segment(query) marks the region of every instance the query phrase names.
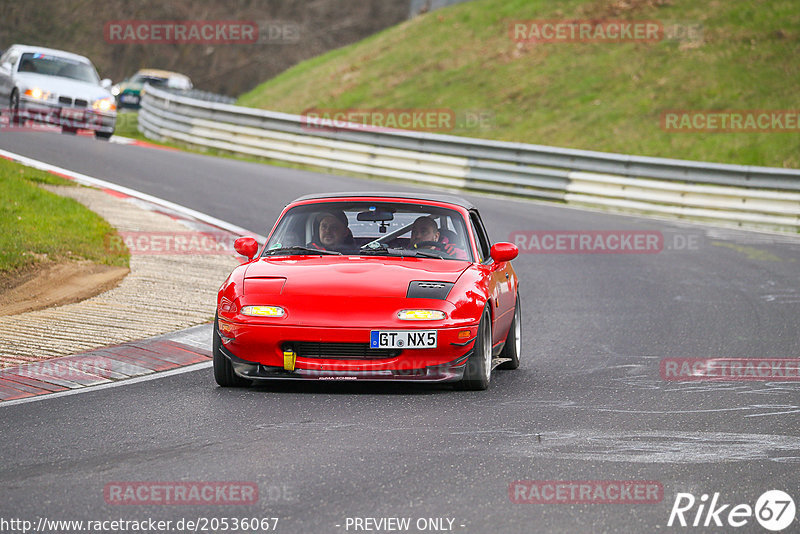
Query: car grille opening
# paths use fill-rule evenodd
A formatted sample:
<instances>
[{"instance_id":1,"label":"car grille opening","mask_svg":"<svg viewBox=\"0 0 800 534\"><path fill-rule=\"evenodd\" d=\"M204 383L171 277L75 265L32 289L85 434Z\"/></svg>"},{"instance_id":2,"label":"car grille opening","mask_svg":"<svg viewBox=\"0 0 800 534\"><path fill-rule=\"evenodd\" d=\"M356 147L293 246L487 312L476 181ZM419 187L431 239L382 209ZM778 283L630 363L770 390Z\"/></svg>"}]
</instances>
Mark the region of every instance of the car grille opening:
<instances>
[{"instance_id":1,"label":"car grille opening","mask_svg":"<svg viewBox=\"0 0 800 534\"><path fill-rule=\"evenodd\" d=\"M78 107L84 107L84 108L88 106L88 101L86 100L80 99L76 99L74 102L75 106Z\"/></svg>"},{"instance_id":2,"label":"car grille opening","mask_svg":"<svg viewBox=\"0 0 800 534\"><path fill-rule=\"evenodd\" d=\"M369 343L342 343L320 342L293 342L291 344L299 357L310 358L333 359L380 359L397 357L402 353L402 349L370 349Z\"/></svg>"},{"instance_id":3,"label":"car grille opening","mask_svg":"<svg viewBox=\"0 0 800 534\"><path fill-rule=\"evenodd\" d=\"M69 97L61 96L59 98L59 103L68 105L72 105L73 101L73 99Z\"/></svg>"}]
</instances>

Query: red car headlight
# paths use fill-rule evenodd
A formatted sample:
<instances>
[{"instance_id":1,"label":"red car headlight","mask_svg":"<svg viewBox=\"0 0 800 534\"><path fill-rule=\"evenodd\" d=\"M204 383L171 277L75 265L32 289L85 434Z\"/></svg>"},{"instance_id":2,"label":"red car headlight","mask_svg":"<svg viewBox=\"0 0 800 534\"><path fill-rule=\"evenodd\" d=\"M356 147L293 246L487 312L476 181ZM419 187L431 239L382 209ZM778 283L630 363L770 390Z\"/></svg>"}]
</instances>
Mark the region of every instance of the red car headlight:
<instances>
[{"instance_id":1,"label":"red car headlight","mask_svg":"<svg viewBox=\"0 0 800 534\"><path fill-rule=\"evenodd\" d=\"M411 320L415 321L426 320L441 320L446 318L446 313L442 311L438 310L412 309L402 310L397 314L398 318L402 320Z\"/></svg>"},{"instance_id":2,"label":"red car headlight","mask_svg":"<svg viewBox=\"0 0 800 534\"><path fill-rule=\"evenodd\" d=\"M241 310L242 315L261 317L283 317L286 313L284 309L278 306L256 305L252 305L248 306L244 306Z\"/></svg>"}]
</instances>

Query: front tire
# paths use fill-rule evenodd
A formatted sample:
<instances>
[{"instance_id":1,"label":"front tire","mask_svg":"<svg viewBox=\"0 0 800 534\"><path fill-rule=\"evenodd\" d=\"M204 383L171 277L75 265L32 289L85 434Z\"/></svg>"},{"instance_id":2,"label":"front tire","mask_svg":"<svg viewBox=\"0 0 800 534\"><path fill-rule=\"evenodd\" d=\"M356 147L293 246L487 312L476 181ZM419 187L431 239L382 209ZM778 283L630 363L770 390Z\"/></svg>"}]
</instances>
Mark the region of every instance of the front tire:
<instances>
[{"instance_id":1,"label":"front tire","mask_svg":"<svg viewBox=\"0 0 800 534\"><path fill-rule=\"evenodd\" d=\"M212 349L214 377L218 385L224 387L246 387L250 385L251 381L238 376L234 372L233 367L229 359L222 354L220 349L221 341L217 326L218 317L215 316L213 327L213 334Z\"/></svg>"},{"instance_id":2,"label":"front tire","mask_svg":"<svg viewBox=\"0 0 800 534\"><path fill-rule=\"evenodd\" d=\"M94 134L96 139L105 140L109 140L113 134L113 132L105 132L95 131Z\"/></svg>"},{"instance_id":3,"label":"front tire","mask_svg":"<svg viewBox=\"0 0 800 534\"><path fill-rule=\"evenodd\" d=\"M18 90L14 89L11 95L10 100L10 104L9 108L10 114L10 126L23 126L24 120L20 117L19 106L19 95Z\"/></svg>"},{"instance_id":4,"label":"front tire","mask_svg":"<svg viewBox=\"0 0 800 534\"><path fill-rule=\"evenodd\" d=\"M519 357L521 350L521 309L519 296L517 296L513 320L509 330L503 350L500 357L509 359L509 361L504 362L497 367L498 369L509 370L517 369L519 366Z\"/></svg>"},{"instance_id":5,"label":"front tire","mask_svg":"<svg viewBox=\"0 0 800 534\"><path fill-rule=\"evenodd\" d=\"M478 329L478 333L473 346L473 353L470 357L465 365L464 375L461 381L456 384L456 388L464 390L487 390L491 379L492 365L492 328L490 315L487 306L484 310Z\"/></svg>"}]
</instances>

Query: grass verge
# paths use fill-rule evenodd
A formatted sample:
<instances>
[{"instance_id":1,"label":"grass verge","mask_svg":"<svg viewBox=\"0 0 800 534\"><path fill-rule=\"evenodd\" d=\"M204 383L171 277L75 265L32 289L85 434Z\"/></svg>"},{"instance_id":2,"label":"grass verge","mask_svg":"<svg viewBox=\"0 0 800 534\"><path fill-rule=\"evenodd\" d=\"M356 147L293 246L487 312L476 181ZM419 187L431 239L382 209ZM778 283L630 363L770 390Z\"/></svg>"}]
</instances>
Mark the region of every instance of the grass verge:
<instances>
[{"instance_id":1,"label":"grass verge","mask_svg":"<svg viewBox=\"0 0 800 534\"><path fill-rule=\"evenodd\" d=\"M75 185L71 182L39 170L31 168L0 158L0 277L8 276L41 260L61 261L75 259L91 260L95 263L128 267L129 253L105 247L108 239L116 234L116 230L101 217L73 199L66 198L42 189L38 184L63 185Z\"/></svg>"}]
</instances>

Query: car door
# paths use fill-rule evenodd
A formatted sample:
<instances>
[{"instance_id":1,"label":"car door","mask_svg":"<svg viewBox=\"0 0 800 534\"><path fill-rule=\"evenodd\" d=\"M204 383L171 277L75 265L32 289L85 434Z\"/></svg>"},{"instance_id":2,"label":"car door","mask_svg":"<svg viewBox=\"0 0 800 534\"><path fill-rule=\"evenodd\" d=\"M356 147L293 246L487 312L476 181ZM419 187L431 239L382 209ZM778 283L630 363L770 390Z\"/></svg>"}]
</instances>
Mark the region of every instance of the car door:
<instances>
[{"instance_id":1,"label":"car door","mask_svg":"<svg viewBox=\"0 0 800 534\"><path fill-rule=\"evenodd\" d=\"M494 304L492 312L493 322L493 345L504 341L512 321L515 303L515 295L513 290L515 282L513 269L511 269L510 262L497 263L490 256L490 241L484 225L477 211L470 211L470 223L478 245L479 255L479 260L487 269L489 294Z\"/></svg>"}]
</instances>

